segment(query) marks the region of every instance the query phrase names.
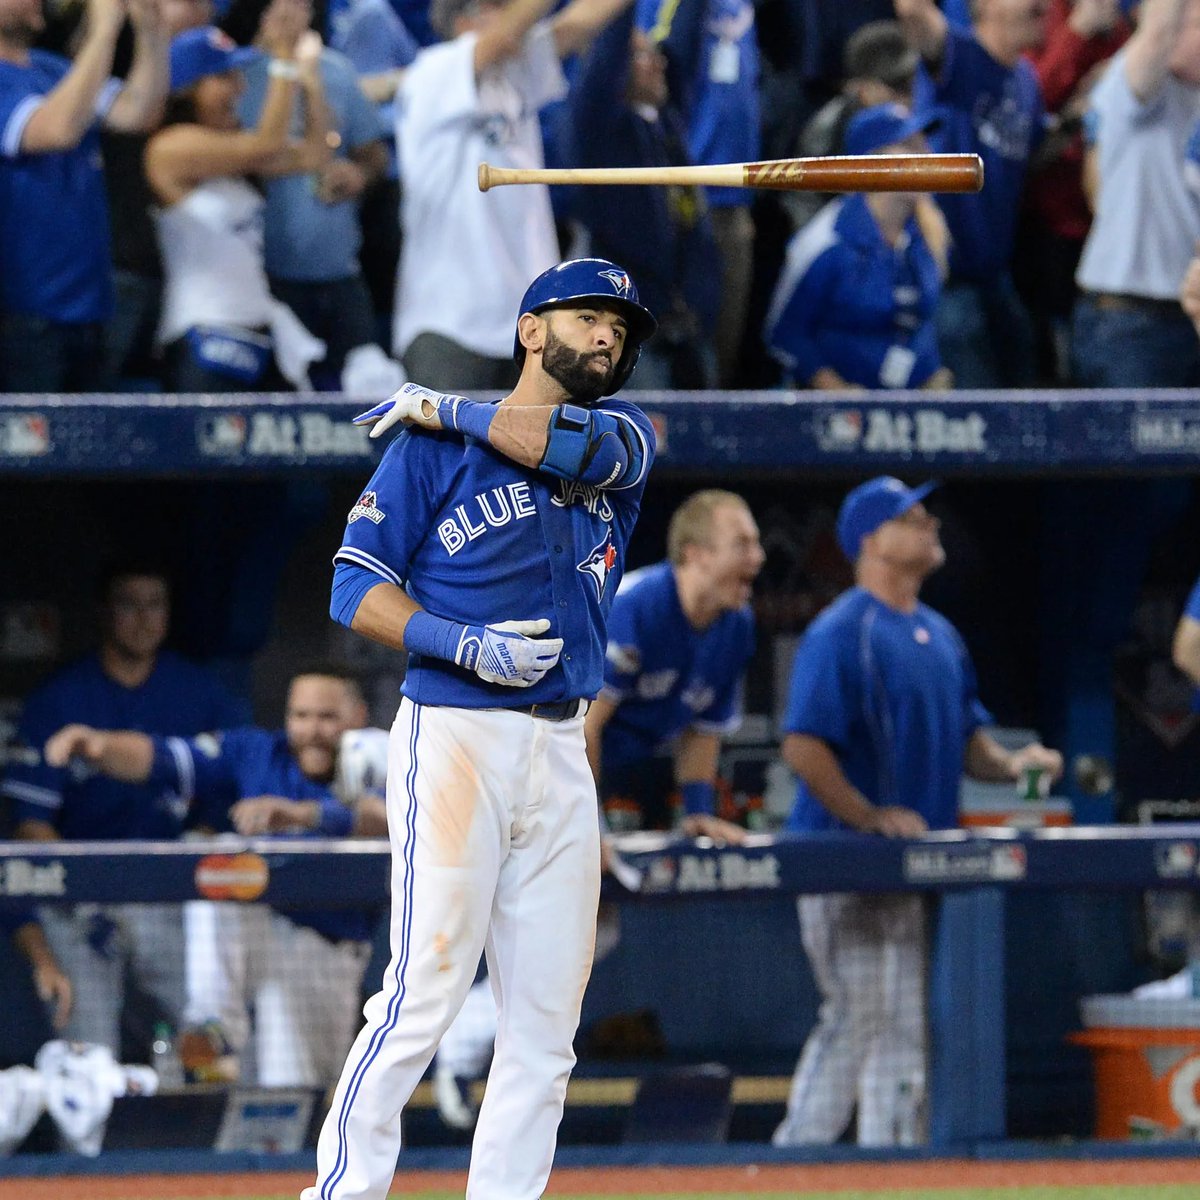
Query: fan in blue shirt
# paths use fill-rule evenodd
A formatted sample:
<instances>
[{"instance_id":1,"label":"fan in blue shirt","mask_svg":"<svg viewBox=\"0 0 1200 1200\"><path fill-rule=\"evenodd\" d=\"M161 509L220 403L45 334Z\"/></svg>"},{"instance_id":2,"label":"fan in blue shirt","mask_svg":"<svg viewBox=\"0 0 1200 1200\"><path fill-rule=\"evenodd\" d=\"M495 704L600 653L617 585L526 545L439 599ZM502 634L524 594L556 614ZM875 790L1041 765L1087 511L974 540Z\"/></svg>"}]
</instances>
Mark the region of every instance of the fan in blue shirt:
<instances>
[{"instance_id":1,"label":"fan in blue shirt","mask_svg":"<svg viewBox=\"0 0 1200 1200\"><path fill-rule=\"evenodd\" d=\"M84 35L74 62L33 47L46 29L40 4L11 7L0 27L0 229L4 230L0 254L0 391L85 391L94 386L102 363L102 326L113 310L109 232L97 125L132 132L148 130L159 121L167 87L167 38L159 5L148 2L127 6L118 0L90 0ZM134 57L125 85L108 78L117 41L128 15L135 30Z\"/></svg>"},{"instance_id":2,"label":"fan in blue shirt","mask_svg":"<svg viewBox=\"0 0 1200 1200\"><path fill-rule=\"evenodd\" d=\"M755 521L743 499L735 493L713 489L693 494L672 516L668 533L668 559L630 574L616 596L609 622L604 688L586 717L589 753L606 813L616 829L627 824L631 805L647 828L670 826L672 797L677 787L684 811L682 830L690 836L702 834L740 841L739 828L713 819L720 738L740 723L743 676L754 649L754 618L749 604L752 585L765 559Z\"/></svg>"},{"instance_id":3,"label":"fan in blue shirt","mask_svg":"<svg viewBox=\"0 0 1200 1200\"><path fill-rule=\"evenodd\" d=\"M944 291L938 317L942 356L961 388L1030 386L1034 381L1032 326L1011 279L1011 261L1026 172L1044 132L1045 112L1037 77L1024 52L1039 47L1045 35L1046 4L1041 0L973 5L973 26L967 30L949 21L933 0L896 0L896 12L910 43L921 55L913 106L918 113L936 112L942 121L929 140L934 151L977 153L983 160L987 184L978 194L938 197L953 238L950 260L950 284Z\"/></svg>"},{"instance_id":4,"label":"fan in blue shirt","mask_svg":"<svg viewBox=\"0 0 1200 1200\"><path fill-rule=\"evenodd\" d=\"M1035 743L1010 754L981 728L991 718L978 699L974 669L962 640L949 621L919 601L920 586L945 561L937 519L922 505L933 484L908 489L900 480L881 476L856 487L841 505L837 528L839 544L856 569L857 585L838 598L810 625L797 649L783 729L782 758L799 778L796 804L787 827L794 832L840 829L905 838L956 825L959 782L964 769L978 779L1015 781L1027 766L1041 767L1054 779L1062 773L1062 756ZM801 896L798 902L802 939L823 998L819 1018L798 1063L784 1120L773 1136L777 1145L837 1142L857 1105L859 1145L913 1144L924 1140L926 1059L924 991L925 917L919 895L852 893Z\"/></svg>"},{"instance_id":5,"label":"fan in blue shirt","mask_svg":"<svg viewBox=\"0 0 1200 1200\"><path fill-rule=\"evenodd\" d=\"M48 739L44 756L54 764L82 763L111 778L150 785L169 792L194 813L196 824L249 836L345 837L354 832L387 832L381 804L359 807L359 797L336 797L333 785L342 735L366 724L366 707L359 684L350 672L331 663L300 670L289 685L285 732L246 728L206 733L192 738L154 736L132 730L101 730L70 724ZM368 951L369 915L355 909L273 911L265 905L189 905L188 1025L215 1025L233 1053L241 1052L250 1034L247 1007L253 1006L258 1083L265 1086L323 1086L335 1079L355 1031L360 987Z\"/></svg>"},{"instance_id":6,"label":"fan in blue shirt","mask_svg":"<svg viewBox=\"0 0 1200 1200\"><path fill-rule=\"evenodd\" d=\"M792 382L798 386L837 389L848 387L901 388L949 386L948 374L941 368L934 318L941 288L941 268L925 239L917 217L918 198L910 194L872 194L833 200L793 236L767 318L766 341L773 355L783 363ZM911 116L900 105L882 105L858 111L846 128L845 151L852 155L927 151L923 135L935 119Z\"/></svg>"}]
</instances>

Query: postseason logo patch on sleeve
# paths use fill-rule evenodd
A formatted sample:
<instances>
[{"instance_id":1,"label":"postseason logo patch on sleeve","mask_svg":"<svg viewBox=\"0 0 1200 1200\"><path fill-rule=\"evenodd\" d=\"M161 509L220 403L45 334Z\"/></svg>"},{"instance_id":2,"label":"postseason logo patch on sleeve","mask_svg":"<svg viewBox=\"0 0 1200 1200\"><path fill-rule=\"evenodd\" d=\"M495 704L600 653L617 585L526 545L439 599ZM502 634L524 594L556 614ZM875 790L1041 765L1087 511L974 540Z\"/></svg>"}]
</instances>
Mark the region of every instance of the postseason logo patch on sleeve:
<instances>
[{"instance_id":1,"label":"postseason logo patch on sleeve","mask_svg":"<svg viewBox=\"0 0 1200 1200\"><path fill-rule=\"evenodd\" d=\"M384 519L386 514L377 506L377 497L375 491L368 491L362 495L358 502L353 506L348 515L348 523L353 523L361 518L365 518L377 525Z\"/></svg>"}]
</instances>

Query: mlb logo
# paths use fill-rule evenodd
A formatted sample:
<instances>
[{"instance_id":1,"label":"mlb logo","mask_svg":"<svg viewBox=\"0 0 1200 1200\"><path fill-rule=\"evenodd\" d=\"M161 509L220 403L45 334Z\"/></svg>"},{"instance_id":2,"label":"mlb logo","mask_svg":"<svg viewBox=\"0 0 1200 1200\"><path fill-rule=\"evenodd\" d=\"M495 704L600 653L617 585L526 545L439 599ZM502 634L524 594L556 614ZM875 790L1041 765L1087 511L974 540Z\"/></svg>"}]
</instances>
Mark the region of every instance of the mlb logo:
<instances>
[{"instance_id":1,"label":"mlb logo","mask_svg":"<svg viewBox=\"0 0 1200 1200\"><path fill-rule=\"evenodd\" d=\"M233 413L225 413L200 418L197 431L197 445L201 454L209 456L220 456L240 453L245 446L247 435L247 420L243 414Z\"/></svg>"},{"instance_id":2,"label":"mlb logo","mask_svg":"<svg viewBox=\"0 0 1200 1200\"><path fill-rule=\"evenodd\" d=\"M851 409L833 411L826 414L819 414L816 420L816 436L819 447L824 450L846 450L856 448L862 440L864 426L862 410Z\"/></svg>"}]
</instances>

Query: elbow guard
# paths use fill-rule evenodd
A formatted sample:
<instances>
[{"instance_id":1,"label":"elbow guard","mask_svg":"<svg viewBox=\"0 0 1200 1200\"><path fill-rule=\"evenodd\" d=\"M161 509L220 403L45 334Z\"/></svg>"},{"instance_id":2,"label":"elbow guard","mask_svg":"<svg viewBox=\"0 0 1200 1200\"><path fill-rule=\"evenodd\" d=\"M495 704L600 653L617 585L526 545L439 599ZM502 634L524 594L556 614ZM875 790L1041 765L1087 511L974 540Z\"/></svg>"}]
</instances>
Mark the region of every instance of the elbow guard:
<instances>
[{"instance_id":1,"label":"elbow guard","mask_svg":"<svg viewBox=\"0 0 1200 1200\"><path fill-rule=\"evenodd\" d=\"M553 476L603 488L623 485L626 480L637 479L642 469L644 457L640 441L624 421L607 413L589 410L564 403L552 414L548 428L546 448L540 468Z\"/></svg>"}]
</instances>

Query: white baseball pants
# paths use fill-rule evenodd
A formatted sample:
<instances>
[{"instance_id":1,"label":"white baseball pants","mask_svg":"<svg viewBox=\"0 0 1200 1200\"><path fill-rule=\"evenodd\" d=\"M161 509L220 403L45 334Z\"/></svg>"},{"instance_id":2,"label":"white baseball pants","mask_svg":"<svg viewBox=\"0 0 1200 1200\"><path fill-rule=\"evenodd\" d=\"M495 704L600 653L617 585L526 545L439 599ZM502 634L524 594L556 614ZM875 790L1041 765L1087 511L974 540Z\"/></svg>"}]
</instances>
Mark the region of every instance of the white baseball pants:
<instances>
[{"instance_id":1,"label":"white baseball pants","mask_svg":"<svg viewBox=\"0 0 1200 1200\"><path fill-rule=\"evenodd\" d=\"M366 1023L350 1052L319 1140L317 1185L304 1191L302 1200L384 1200L394 1173L400 1142L400 1114L472 984L481 951L485 951L499 1013L496 1049L474 1139L467 1200L537 1200L549 1177L568 1078L575 1061L572 1045L591 968L599 887L599 842L594 785L586 759L582 716L559 723L505 710L476 711L416 705L404 698L391 732L387 800L392 859L391 959L380 991L365 1004Z\"/></svg>"},{"instance_id":2,"label":"white baseball pants","mask_svg":"<svg viewBox=\"0 0 1200 1200\"><path fill-rule=\"evenodd\" d=\"M926 942L924 905L917 895L825 894L797 898L802 940L823 999L817 1024L805 1045L792 1082L786 1115L772 1138L775 1145L835 1143L846 1128L857 1103L860 1146L912 1145L925 1141L926 1017Z\"/></svg>"}]
</instances>

